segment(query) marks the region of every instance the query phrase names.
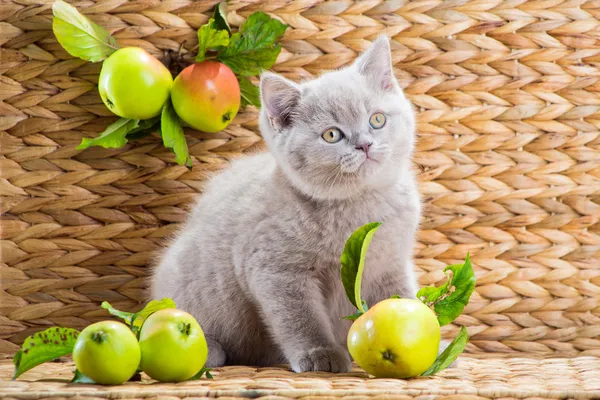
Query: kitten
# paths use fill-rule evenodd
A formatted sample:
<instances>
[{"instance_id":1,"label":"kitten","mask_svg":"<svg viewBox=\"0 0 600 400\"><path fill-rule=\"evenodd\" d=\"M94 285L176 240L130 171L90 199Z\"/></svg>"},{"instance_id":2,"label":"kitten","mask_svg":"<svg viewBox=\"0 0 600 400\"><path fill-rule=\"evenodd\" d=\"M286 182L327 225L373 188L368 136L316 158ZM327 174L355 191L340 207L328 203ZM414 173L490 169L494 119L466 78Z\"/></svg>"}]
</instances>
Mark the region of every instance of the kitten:
<instances>
[{"instance_id":1,"label":"kitten","mask_svg":"<svg viewBox=\"0 0 600 400\"><path fill-rule=\"evenodd\" d=\"M263 107L260 116L260 127L270 151L233 162L230 168L211 180L182 230L164 254L152 280L152 298L171 297L183 309L195 315L204 330L209 346L208 367L227 364L266 365L289 363L294 371L349 371L352 361L346 349L346 337L351 322L339 319L355 311L347 299L340 278L340 257L345 241L354 230L368 222L380 221L384 223L374 237L367 257L363 286L363 298L372 305L395 294L413 299L418 288L411 259L420 212L420 201L410 163L415 137L415 119L413 110L393 75L389 41L384 36L350 66L299 85L273 73L263 72L260 87Z\"/></svg>"}]
</instances>

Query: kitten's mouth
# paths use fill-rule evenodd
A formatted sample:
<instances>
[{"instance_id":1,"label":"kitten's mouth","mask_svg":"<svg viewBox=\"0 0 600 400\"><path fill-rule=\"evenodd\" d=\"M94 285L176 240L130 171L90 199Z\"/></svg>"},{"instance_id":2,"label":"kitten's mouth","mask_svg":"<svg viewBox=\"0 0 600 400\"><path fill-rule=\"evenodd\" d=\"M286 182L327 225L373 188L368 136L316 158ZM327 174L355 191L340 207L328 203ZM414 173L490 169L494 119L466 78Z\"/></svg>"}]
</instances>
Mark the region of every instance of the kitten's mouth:
<instances>
[{"instance_id":1,"label":"kitten's mouth","mask_svg":"<svg viewBox=\"0 0 600 400\"><path fill-rule=\"evenodd\" d=\"M378 166L380 163L379 161L371 157L365 157L365 159L361 162L356 171L357 174L362 175L367 174L365 175L370 175L378 170Z\"/></svg>"},{"instance_id":2,"label":"kitten's mouth","mask_svg":"<svg viewBox=\"0 0 600 400\"><path fill-rule=\"evenodd\" d=\"M365 158L361 164L361 166L362 166L368 163L379 163L379 160L378 160L371 155L365 155Z\"/></svg>"},{"instance_id":3,"label":"kitten's mouth","mask_svg":"<svg viewBox=\"0 0 600 400\"><path fill-rule=\"evenodd\" d=\"M365 154L365 157L361 159L355 159L350 163L342 165L342 172L349 175L360 176L366 174L368 175L376 171L381 164L382 160L371 155L367 157Z\"/></svg>"}]
</instances>

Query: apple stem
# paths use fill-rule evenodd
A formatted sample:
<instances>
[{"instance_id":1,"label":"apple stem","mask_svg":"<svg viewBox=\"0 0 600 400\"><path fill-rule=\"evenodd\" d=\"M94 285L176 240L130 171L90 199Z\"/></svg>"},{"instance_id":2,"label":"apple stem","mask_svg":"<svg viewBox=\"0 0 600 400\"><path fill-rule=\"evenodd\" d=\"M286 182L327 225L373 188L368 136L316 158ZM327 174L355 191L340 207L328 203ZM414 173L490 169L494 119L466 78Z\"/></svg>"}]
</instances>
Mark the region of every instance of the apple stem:
<instances>
[{"instance_id":1,"label":"apple stem","mask_svg":"<svg viewBox=\"0 0 600 400\"><path fill-rule=\"evenodd\" d=\"M103 331L102 330L92 333L91 338L94 341L98 343L103 343L106 339L106 333Z\"/></svg>"},{"instance_id":2,"label":"apple stem","mask_svg":"<svg viewBox=\"0 0 600 400\"><path fill-rule=\"evenodd\" d=\"M391 361L393 362L395 357L394 356L390 350L387 350L383 352L382 355L385 360Z\"/></svg>"},{"instance_id":3,"label":"apple stem","mask_svg":"<svg viewBox=\"0 0 600 400\"><path fill-rule=\"evenodd\" d=\"M180 332L186 335L190 335L191 328L191 324L189 323L181 323L180 322L179 327Z\"/></svg>"}]
</instances>

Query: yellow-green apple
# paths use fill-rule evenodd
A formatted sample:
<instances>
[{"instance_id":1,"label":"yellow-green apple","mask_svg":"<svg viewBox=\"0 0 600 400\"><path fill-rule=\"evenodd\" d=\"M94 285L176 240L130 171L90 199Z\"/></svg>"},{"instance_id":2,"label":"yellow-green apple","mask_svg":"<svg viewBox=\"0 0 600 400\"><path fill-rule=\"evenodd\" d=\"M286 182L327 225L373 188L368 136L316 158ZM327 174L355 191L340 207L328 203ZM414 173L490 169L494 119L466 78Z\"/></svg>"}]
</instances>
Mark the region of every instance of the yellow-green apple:
<instances>
[{"instance_id":1,"label":"yellow-green apple","mask_svg":"<svg viewBox=\"0 0 600 400\"><path fill-rule=\"evenodd\" d=\"M367 372L377 377L406 378L420 375L430 367L437 357L440 340L440 327L435 313L420 301L411 299L388 299L378 303L357 319L350 328L348 335L348 349L354 360Z\"/></svg>"},{"instance_id":2,"label":"yellow-green apple","mask_svg":"<svg viewBox=\"0 0 600 400\"><path fill-rule=\"evenodd\" d=\"M100 74L98 86L100 95L105 105L115 114L121 117L141 120L151 118L160 114L163 105L168 99L173 83L173 79L169 70L156 58L143 49L136 47L126 47L118 50L109 56L103 63Z\"/></svg>"},{"instance_id":3,"label":"yellow-green apple","mask_svg":"<svg viewBox=\"0 0 600 400\"><path fill-rule=\"evenodd\" d=\"M171 96L173 105L176 112L181 119L193 128L207 132L217 132L224 129L236 115L240 106L240 88L235 74L224 64L214 61L205 61L193 64L184 69L176 78L174 82Z\"/></svg>"},{"instance_id":4,"label":"yellow-green apple","mask_svg":"<svg viewBox=\"0 0 600 400\"><path fill-rule=\"evenodd\" d=\"M128 381L136 372L140 362L141 354L137 338L125 324L114 321L103 321L87 326L79 335L74 346L73 357L76 366L79 371L99 384L116 385Z\"/></svg>"},{"instance_id":5,"label":"yellow-green apple","mask_svg":"<svg viewBox=\"0 0 600 400\"><path fill-rule=\"evenodd\" d=\"M164 382L177 382L187 380L199 372L206 362L208 354L208 348L204 334L200 326L194 317L188 313L178 309L163 309L152 314L142 325L139 341L142 355L141 360L141 369L152 378Z\"/></svg>"}]
</instances>

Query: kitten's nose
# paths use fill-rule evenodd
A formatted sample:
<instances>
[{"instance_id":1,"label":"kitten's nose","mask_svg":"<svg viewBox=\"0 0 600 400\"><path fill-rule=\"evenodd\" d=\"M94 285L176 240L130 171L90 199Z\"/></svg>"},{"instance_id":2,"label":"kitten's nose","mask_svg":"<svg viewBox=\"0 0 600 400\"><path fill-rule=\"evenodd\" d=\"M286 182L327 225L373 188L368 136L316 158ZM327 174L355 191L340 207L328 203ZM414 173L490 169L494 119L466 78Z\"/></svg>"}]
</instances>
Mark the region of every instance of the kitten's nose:
<instances>
[{"instance_id":1,"label":"kitten's nose","mask_svg":"<svg viewBox=\"0 0 600 400\"><path fill-rule=\"evenodd\" d=\"M364 151L367 156L369 151L371 144L372 146L372 142L367 143L366 141L365 143L363 143L357 144L355 148L358 150L362 150Z\"/></svg>"}]
</instances>

